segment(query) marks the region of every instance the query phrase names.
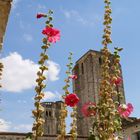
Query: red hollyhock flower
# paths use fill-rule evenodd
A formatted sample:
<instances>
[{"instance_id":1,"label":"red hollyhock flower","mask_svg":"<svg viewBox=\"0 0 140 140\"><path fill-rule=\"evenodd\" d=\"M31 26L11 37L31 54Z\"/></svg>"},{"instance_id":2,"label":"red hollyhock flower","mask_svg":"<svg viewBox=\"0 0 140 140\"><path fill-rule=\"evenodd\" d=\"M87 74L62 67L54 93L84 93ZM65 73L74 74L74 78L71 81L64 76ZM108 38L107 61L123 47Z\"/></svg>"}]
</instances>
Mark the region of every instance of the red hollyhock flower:
<instances>
[{"instance_id":1,"label":"red hollyhock flower","mask_svg":"<svg viewBox=\"0 0 140 140\"><path fill-rule=\"evenodd\" d=\"M87 102L89 103L85 103L82 108L81 111L84 116L85 117L89 117L94 115L95 117L96 113L95 108L96 108L96 104L92 102Z\"/></svg>"},{"instance_id":2,"label":"red hollyhock flower","mask_svg":"<svg viewBox=\"0 0 140 140\"><path fill-rule=\"evenodd\" d=\"M120 77L115 78L117 77L114 78L111 80L113 84L116 84L114 85L119 86L122 82L122 78Z\"/></svg>"},{"instance_id":3,"label":"red hollyhock flower","mask_svg":"<svg viewBox=\"0 0 140 140\"><path fill-rule=\"evenodd\" d=\"M120 77L118 77L114 83L117 85L120 85L122 82L122 78Z\"/></svg>"},{"instance_id":4,"label":"red hollyhock flower","mask_svg":"<svg viewBox=\"0 0 140 140\"><path fill-rule=\"evenodd\" d=\"M40 13L38 13L36 17L37 18L47 17L46 16L46 14Z\"/></svg>"},{"instance_id":5,"label":"red hollyhock flower","mask_svg":"<svg viewBox=\"0 0 140 140\"><path fill-rule=\"evenodd\" d=\"M60 31L57 29L50 27L45 27L47 28L43 29L42 34L46 35L48 39L48 40L50 43L54 43L59 40L60 40Z\"/></svg>"},{"instance_id":6,"label":"red hollyhock flower","mask_svg":"<svg viewBox=\"0 0 140 140\"><path fill-rule=\"evenodd\" d=\"M77 75L73 74L75 75L71 75L68 77L74 80L76 80L78 78Z\"/></svg>"},{"instance_id":7,"label":"red hollyhock flower","mask_svg":"<svg viewBox=\"0 0 140 140\"><path fill-rule=\"evenodd\" d=\"M79 103L79 99L78 96L74 93L70 93L72 94L68 94L65 98L65 104L71 107L75 107L73 106L77 105L78 101Z\"/></svg>"},{"instance_id":8,"label":"red hollyhock flower","mask_svg":"<svg viewBox=\"0 0 140 140\"><path fill-rule=\"evenodd\" d=\"M133 107L131 103L126 104L128 105L124 104L122 104L118 107L118 111L120 115L122 118L126 118L130 116L130 115L133 111Z\"/></svg>"}]
</instances>

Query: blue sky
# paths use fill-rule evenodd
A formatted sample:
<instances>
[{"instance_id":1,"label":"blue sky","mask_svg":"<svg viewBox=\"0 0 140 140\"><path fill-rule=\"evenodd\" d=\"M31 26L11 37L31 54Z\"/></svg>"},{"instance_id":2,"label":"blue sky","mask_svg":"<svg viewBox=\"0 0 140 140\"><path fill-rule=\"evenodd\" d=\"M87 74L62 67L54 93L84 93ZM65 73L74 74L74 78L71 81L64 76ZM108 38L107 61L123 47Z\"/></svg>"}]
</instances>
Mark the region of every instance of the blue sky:
<instances>
[{"instance_id":1,"label":"blue sky","mask_svg":"<svg viewBox=\"0 0 140 140\"><path fill-rule=\"evenodd\" d=\"M3 48L2 57L5 67L3 78L3 89L1 92L2 103L0 105L1 110L0 115L0 119L3 125L0 125L0 131L8 131L27 132L31 130L32 119L31 116L31 111L33 107L34 86L35 75L37 68L37 63L39 56L42 36L41 32L44 25L44 19L37 20L35 15L39 12L46 12L50 9L54 10L54 18L53 22L55 27L61 30L61 40L52 46L49 52L50 61L48 63L50 70L48 74L49 79L47 83L48 85L46 91L48 100L50 101L59 100L62 93L62 87L64 84L63 80L65 77L67 58L69 51L75 52L73 60L74 62L86 52L90 49L100 50L102 46L101 44L103 25L102 27L104 9L103 0L70 0L72 1L64 0L19 0L15 0L11 11L8 24ZM140 117L139 105L140 94L140 85L139 81L140 77L139 71L140 67L140 51L139 44L140 38L139 34L140 30L140 12L139 7L140 1L138 0L133 1L123 0L118 0L112 2L113 16L112 14L113 20L113 32L112 36L113 42L112 46L124 47L124 50L121 54L121 61L123 73L125 90L126 100L134 105L134 111L132 116ZM110 47L111 51L114 47Z\"/></svg>"}]
</instances>

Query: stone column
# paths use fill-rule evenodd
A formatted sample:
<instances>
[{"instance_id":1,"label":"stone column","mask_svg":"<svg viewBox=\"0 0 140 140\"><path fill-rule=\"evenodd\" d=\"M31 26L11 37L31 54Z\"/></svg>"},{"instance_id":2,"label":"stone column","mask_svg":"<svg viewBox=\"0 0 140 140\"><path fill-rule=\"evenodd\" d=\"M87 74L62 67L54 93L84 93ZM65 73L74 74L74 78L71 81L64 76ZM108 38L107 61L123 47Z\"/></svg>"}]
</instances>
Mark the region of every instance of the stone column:
<instances>
[{"instance_id":1,"label":"stone column","mask_svg":"<svg viewBox=\"0 0 140 140\"><path fill-rule=\"evenodd\" d=\"M0 0L0 51L2 49L3 41L4 36L6 28L9 15L11 7L12 0Z\"/></svg>"}]
</instances>

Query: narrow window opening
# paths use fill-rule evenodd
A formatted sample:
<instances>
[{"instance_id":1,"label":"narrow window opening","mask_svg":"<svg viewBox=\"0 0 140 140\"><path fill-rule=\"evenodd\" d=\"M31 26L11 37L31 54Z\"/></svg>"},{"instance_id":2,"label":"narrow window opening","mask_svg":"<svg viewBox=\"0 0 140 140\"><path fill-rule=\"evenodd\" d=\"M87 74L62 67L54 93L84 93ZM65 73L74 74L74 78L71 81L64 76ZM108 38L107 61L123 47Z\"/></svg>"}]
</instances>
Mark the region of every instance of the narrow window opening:
<instances>
[{"instance_id":1,"label":"narrow window opening","mask_svg":"<svg viewBox=\"0 0 140 140\"><path fill-rule=\"evenodd\" d=\"M99 64L102 65L102 60L100 56L99 59Z\"/></svg>"},{"instance_id":2,"label":"narrow window opening","mask_svg":"<svg viewBox=\"0 0 140 140\"><path fill-rule=\"evenodd\" d=\"M46 111L46 115L48 118L48 111Z\"/></svg>"},{"instance_id":3,"label":"narrow window opening","mask_svg":"<svg viewBox=\"0 0 140 140\"><path fill-rule=\"evenodd\" d=\"M49 111L49 117L53 116L52 115L51 111Z\"/></svg>"},{"instance_id":4,"label":"narrow window opening","mask_svg":"<svg viewBox=\"0 0 140 140\"><path fill-rule=\"evenodd\" d=\"M84 74L84 66L82 62L81 67L82 74Z\"/></svg>"}]
</instances>

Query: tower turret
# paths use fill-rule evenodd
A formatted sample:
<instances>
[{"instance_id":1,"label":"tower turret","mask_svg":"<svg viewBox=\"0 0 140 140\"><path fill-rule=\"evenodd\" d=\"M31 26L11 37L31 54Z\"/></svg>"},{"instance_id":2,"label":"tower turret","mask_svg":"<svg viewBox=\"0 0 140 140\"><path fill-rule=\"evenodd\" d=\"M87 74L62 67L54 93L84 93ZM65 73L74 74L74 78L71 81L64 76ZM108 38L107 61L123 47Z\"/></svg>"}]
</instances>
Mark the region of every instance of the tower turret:
<instances>
[{"instance_id":1,"label":"tower turret","mask_svg":"<svg viewBox=\"0 0 140 140\"><path fill-rule=\"evenodd\" d=\"M44 127L44 134L55 135L59 133L59 127L60 123L59 114L63 103L62 101L58 101L56 102L43 102L42 104L45 110L43 116L45 120Z\"/></svg>"}]
</instances>

